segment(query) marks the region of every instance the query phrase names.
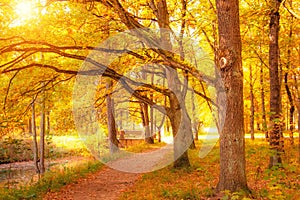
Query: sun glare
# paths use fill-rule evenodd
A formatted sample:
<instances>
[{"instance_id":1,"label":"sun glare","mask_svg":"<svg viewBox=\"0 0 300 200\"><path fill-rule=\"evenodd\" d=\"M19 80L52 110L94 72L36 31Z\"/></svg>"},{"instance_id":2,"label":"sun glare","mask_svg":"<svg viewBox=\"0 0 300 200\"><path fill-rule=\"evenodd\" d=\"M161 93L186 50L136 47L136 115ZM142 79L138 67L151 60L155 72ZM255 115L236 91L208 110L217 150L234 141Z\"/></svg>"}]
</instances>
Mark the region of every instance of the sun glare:
<instances>
[{"instance_id":1,"label":"sun glare","mask_svg":"<svg viewBox=\"0 0 300 200\"><path fill-rule=\"evenodd\" d=\"M31 20L38 17L39 13L39 8L44 5L45 1L43 0L22 0L24 1L19 1L14 7L14 12L16 17L14 21L10 24L10 27L14 27L21 26L27 23ZM41 13L43 14L46 12L42 10Z\"/></svg>"},{"instance_id":2,"label":"sun glare","mask_svg":"<svg viewBox=\"0 0 300 200\"><path fill-rule=\"evenodd\" d=\"M27 1L25 2L21 2L17 4L15 8L15 12L19 17L26 18L30 18L34 12L33 5L33 3L31 2Z\"/></svg>"}]
</instances>

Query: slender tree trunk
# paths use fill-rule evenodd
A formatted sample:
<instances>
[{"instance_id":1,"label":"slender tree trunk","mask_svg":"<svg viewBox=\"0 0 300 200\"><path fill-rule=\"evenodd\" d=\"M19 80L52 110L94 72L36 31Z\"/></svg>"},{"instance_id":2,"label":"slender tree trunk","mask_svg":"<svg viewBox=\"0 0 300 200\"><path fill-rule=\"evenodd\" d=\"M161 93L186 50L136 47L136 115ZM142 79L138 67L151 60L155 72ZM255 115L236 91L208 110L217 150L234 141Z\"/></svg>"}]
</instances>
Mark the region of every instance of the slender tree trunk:
<instances>
[{"instance_id":1,"label":"slender tree trunk","mask_svg":"<svg viewBox=\"0 0 300 200\"><path fill-rule=\"evenodd\" d=\"M46 119L45 108L45 92L43 91L41 102L41 112L40 129L40 164L40 171L42 175L45 171L45 138L45 123Z\"/></svg>"},{"instance_id":2,"label":"slender tree trunk","mask_svg":"<svg viewBox=\"0 0 300 200\"><path fill-rule=\"evenodd\" d=\"M32 117L28 118L28 132L31 136L32 134L32 119L31 118Z\"/></svg>"},{"instance_id":3,"label":"slender tree trunk","mask_svg":"<svg viewBox=\"0 0 300 200\"><path fill-rule=\"evenodd\" d=\"M193 121L192 125L193 123L194 136L195 134L194 138L197 142L199 139L198 126L199 122L198 122L199 120L197 118L195 110L196 110L195 103L195 96L193 91L192 93L192 111Z\"/></svg>"},{"instance_id":4,"label":"slender tree trunk","mask_svg":"<svg viewBox=\"0 0 300 200\"><path fill-rule=\"evenodd\" d=\"M262 117L262 129L265 134L265 138L269 138L267 124L266 112L265 103L265 99L264 82L264 75L263 66L261 66L260 71L260 81L261 89L260 87L261 95L261 101Z\"/></svg>"},{"instance_id":5,"label":"slender tree trunk","mask_svg":"<svg viewBox=\"0 0 300 200\"><path fill-rule=\"evenodd\" d=\"M295 108L291 91L290 90L288 82L288 72L286 72L284 78L285 87L289 102L290 106L289 113L289 128L290 144L293 145L294 143L293 133L294 129L294 114ZM288 45L287 56L287 66L286 64L287 70L290 70L291 62L291 51L292 47L291 45L293 33L293 18L294 18L291 14L290 19L290 25ZM292 1L291 2L292 4Z\"/></svg>"},{"instance_id":6,"label":"slender tree trunk","mask_svg":"<svg viewBox=\"0 0 300 200\"><path fill-rule=\"evenodd\" d=\"M254 94L253 89L254 91L253 84L254 84L253 81L253 76L252 67L250 64L250 78L249 76L250 80L250 103L251 101L250 110L251 111L250 118L250 129L251 139L254 140L254 116L255 112L254 103Z\"/></svg>"},{"instance_id":7,"label":"slender tree trunk","mask_svg":"<svg viewBox=\"0 0 300 200\"><path fill-rule=\"evenodd\" d=\"M281 0L272 0L271 3L270 22L269 26L270 30L269 57L269 64L270 86L270 113L271 111L270 120L271 125L270 130L270 135L269 141L271 148L274 152L270 157L269 167L272 167L282 163L280 154L282 151L281 139L282 134L281 119L281 96L280 92L279 57L279 46L278 42L279 34L279 22L280 18L279 11Z\"/></svg>"},{"instance_id":8,"label":"slender tree trunk","mask_svg":"<svg viewBox=\"0 0 300 200\"><path fill-rule=\"evenodd\" d=\"M290 107L289 112L289 128L290 144L293 145L294 143L293 133L294 129L294 115L295 107L293 101L292 95L288 85L288 73L285 73L284 82L285 80L285 87L289 102Z\"/></svg>"},{"instance_id":9,"label":"slender tree trunk","mask_svg":"<svg viewBox=\"0 0 300 200\"><path fill-rule=\"evenodd\" d=\"M47 129L46 130L47 134L50 134L51 129L50 116L50 112L47 112Z\"/></svg>"},{"instance_id":10,"label":"slender tree trunk","mask_svg":"<svg viewBox=\"0 0 300 200\"><path fill-rule=\"evenodd\" d=\"M217 191L225 191L223 190L237 191L241 189L248 190L245 169L245 156L244 121L243 88L243 76L241 52L240 21L239 23L239 0L216 0L218 21L219 39L219 50L217 59L218 67L220 71L222 80L224 84L224 91L217 87L218 93L218 104L220 108L219 111L226 110L226 114L220 112L218 121L220 130L220 171L219 182L217 187ZM220 125L223 120L224 124L222 129Z\"/></svg>"},{"instance_id":11,"label":"slender tree trunk","mask_svg":"<svg viewBox=\"0 0 300 200\"><path fill-rule=\"evenodd\" d=\"M154 144L155 127L154 118L154 111L153 106L150 106L150 126L151 124L150 129L150 134L152 138ZM154 85L154 73L151 73L151 84ZM151 92L150 97L150 98L154 103L153 92Z\"/></svg>"},{"instance_id":12,"label":"slender tree trunk","mask_svg":"<svg viewBox=\"0 0 300 200\"><path fill-rule=\"evenodd\" d=\"M153 144L154 143L154 139L152 133L153 127L152 129L153 119L153 109L152 112L152 116L150 116L150 121L149 119L149 105L144 103L141 103L140 105L141 109L141 113L142 117L143 125L145 133L145 142L149 144ZM145 80L147 80L147 75L145 71L145 68L143 68L142 74L142 78ZM150 122L151 119L151 124L148 122ZM151 125L151 128L150 126Z\"/></svg>"},{"instance_id":13,"label":"slender tree trunk","mask_svg":"<svg viewBox=\"0 0 300 200\"><path fill-rule=\"evenodd\" d=\"M114 116L114 112L113 107L114 109L113 102L111 96L111 90L113 85L112 80L108 79L106 81L106 87L107 93L106 100L107 110L108 128L109 146L110 153L115 153L119 151L118 145L117 134L116 125Z\"/></svg>"},{"instance_id":14,"label":"slender tree trunk","mask_svg":"<svg viewBox=\"0 0 300 200\"><path fill-rule=\"evenodd\" d=\"M37 173L40 174L40 172L38 157L38 149L37 134L36 127L35 110L35 105L34 100L31 105L32 109L31 124L33 139L33 159L35 168Z\"/></svg>"}]
</instances>

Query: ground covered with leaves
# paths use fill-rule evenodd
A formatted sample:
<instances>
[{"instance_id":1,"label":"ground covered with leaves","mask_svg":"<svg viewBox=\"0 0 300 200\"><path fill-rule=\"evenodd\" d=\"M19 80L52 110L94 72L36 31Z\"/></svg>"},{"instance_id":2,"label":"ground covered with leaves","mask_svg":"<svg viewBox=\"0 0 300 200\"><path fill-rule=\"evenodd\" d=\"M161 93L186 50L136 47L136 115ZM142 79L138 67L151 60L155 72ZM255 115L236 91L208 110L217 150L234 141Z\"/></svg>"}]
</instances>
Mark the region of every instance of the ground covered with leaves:
<instances>
[{"instance_id":1,"label":"ground covered with leaves","mask_svg":"<svg viewBox=\"0 0 300 200\"><path fill-rule=\"evenodd\" d=\"M174 169L170 166L154 172L145 174L138 180L134 187L129 188L121 197L122 200L129 199L143 200L146 199L184 199L188 200L207 199L288 199L295 200L300 199L300 172L298 160L298 149L297 145L291 146L287 140L285 143L285 153L282 155L284 164L281 168L275 168L269 169L268 166L269 155L272 153L269 149L268 143L263 139L257 139L254 141L246 140L246 147L247 173L248 185L251 190L252 194L247 194L243 191L232 193L225 191L220 195L215 196L215 188L218 182L219 164L219 151L217 145L205 158L201 159L198 157L200 143L197 143L197 149L188 151L192 166L188 169Z\"/></svg>"},{"instance_id":2,"label":"ground covered with leaves","mask_svg":"<svg viewBox=\"0 0 300 200\"><path fill-rule=\"evenodd\" d=\"M108 199L113 200L118 199L123 200L127 199L146 200L160 199L172 200L229 199L271 199L296 200L300 199L299 191L300 189L300 172L298 160L298 145L291 146L287 140L285 143L285 152L282 156L284 164L281 167L269 169L268 164L269 157L272 153L269 148L268 142L263 139L256 139L253 141L247 138L246 143L247 174L248 184L251 191L250 194L243 191L232 193L228 191L223 191L223 193L215 194L215 188L218 182L219 170L219 147L217 144L210 153L205 158L199 158L199 149L201 146L201 142L196 142L197 149L189 150L189 156L191 163L191 167L186 169L175 169L170 166L164 168L150 173L140 174L133 174L120 172L106 167L102 167L101 163L97 161L73 168L69 168L62 171L54 171L47 172L43 178L35 184L22 187L19 190L5 189L0 190L0 199L92 199ZM157 143L153 145L142 144L126 149L135 153L153 151L166 145Z\"/></svg>"}]
</instances>

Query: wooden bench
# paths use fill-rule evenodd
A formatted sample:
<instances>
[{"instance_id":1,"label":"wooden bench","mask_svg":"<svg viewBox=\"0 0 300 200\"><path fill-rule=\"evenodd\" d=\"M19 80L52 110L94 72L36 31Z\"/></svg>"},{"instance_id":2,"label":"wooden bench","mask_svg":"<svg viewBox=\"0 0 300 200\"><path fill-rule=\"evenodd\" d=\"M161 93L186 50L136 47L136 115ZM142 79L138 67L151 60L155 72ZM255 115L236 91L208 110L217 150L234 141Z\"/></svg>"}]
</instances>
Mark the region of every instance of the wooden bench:
<instances>
[{"instance_id":1,"label":"wooden bench","mask_svg":"<svg viewBox=\"0 0 300 200\"><path fill-rule=\"evenodd\" d=\"M139 144L144 141L144 132L140 130L121 130L120 132L119 130L119 135L118 139L120 143L120 147L127 148L127 147Z\"/></svg>"}]
</instances>

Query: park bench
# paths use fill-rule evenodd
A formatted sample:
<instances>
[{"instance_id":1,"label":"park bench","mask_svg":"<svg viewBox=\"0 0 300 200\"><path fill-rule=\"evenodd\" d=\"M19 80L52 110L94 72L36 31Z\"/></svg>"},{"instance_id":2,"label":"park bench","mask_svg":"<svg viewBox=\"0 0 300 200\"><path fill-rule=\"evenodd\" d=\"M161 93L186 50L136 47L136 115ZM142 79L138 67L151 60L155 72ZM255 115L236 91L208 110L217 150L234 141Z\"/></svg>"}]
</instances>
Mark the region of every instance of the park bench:
<instances>
[{"instance_id":1,"label":"park bench","mask_svg":"<svg viewBox=\"0 0 300 200\"><path fill-rule=\"evenodd\" d=\"M141 130L122 130L118 132L118 138L120 145L120 147L127 148L129 146L137 145L138 144L144 141L144 132Z\"/></svg>"}]
</instances>

